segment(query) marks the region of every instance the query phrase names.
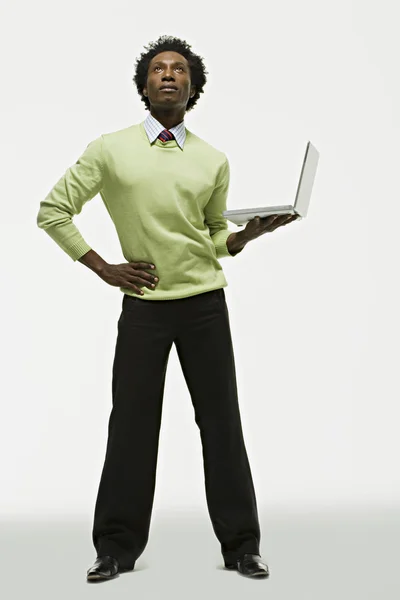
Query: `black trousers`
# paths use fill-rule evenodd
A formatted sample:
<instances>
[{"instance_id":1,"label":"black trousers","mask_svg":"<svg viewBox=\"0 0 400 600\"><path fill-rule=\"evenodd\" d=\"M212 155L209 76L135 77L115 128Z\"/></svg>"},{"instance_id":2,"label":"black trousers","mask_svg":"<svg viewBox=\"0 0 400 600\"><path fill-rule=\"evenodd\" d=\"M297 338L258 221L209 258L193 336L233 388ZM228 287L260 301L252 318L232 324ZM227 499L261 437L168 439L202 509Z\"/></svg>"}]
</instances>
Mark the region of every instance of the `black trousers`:
<instances>
[{"instance_id":1,"label":"black trousers","mask_svg":"<svg viewBox=\"0 0 400 600\"><path fill-rule=\"evenodd\" d=\"M118 329L112 379L112 408L109 419L107 448L96 501L92 537L98 556L109 554L118 559L122 569L131 569L147 544L155 489L159 437L166 370L171 347L174 342L194 409L195 421L199 428L202 446L207 504L214 532L220 543L225 565L233 564L237 556L245 552L259 554L260 531L254 486L244 441L238 402L235 367L228 312L224 290L222 288L182 299L153 301L124 295Z\"/></svg>"}]
</instances>

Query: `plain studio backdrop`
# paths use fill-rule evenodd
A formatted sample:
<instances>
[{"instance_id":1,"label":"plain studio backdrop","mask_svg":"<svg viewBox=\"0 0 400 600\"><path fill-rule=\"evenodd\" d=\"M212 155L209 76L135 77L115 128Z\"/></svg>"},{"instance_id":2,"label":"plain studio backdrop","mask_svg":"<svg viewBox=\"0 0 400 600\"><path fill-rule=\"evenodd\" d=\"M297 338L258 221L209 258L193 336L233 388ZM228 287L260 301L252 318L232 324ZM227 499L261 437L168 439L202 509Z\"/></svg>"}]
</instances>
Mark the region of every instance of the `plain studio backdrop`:
<instances>
[{"instance_id":1,"label":"plain studio backdrop","mask_svg":"<svg viewBox=\"0 0 400 600\"><path fill-rule=\"evenodd\" d=\"M111 399L111 374L122 295L79 262L74 263L35 222L40 202L95 137L142 121L148 115L132 81L135 61L146 45L164 33L185 39L204 59L209 77L196 108L185 116L186 127L227 154L232 169L227 209L293 202L307 140L319 149L320 159L308 217L250 242L239 256L220 259L229 284L225 289L233 338L242 424L259 506L262 554L275 566L268 584L282 599L295 571L298 598L328 597L338 573L358 574L366 590L360 598L375 598L381 584L388 598L397 597L390 561L399 533L397 509L400 497L398 348L399 340L399 151L398 6L395 1L265 2L187 4L81 1L1 3L1 163L2 169L1 236L1 484L0 507L7 544L2 544L2 559L7 560L18 529L23 540L23 556L36 551L58 564L67 544L61 538L75 525L80 542L68 550L70 558L80 551L76 577L82 582L82 566L88 567L94 555L90 537L94 504L105 454ZM186 383L173 345L167 371L149 552L175 536L202 566L210 552L217 565L222 557L207 514L200 437ZM113 224L98 194L74 220L86 241L109 263L125 262ZM175 524L156 538L162 513ZM310 587L312 578L326 568L320 589ZM307 565L307 578L300 586L307 549L314 554ZM218 584L244 587L246 582L229 577ZM54 539L41 547L46 522ZM333 550L334 564L314 561ZM382 582L376 581L378 567L382 569ZM132 456L132 470L141 456ZM266 594L262 585L252 594ZM230 231L242 230L228 221ZM322 534L324 523L335 523Z\"/></svg>"}]
</instances>

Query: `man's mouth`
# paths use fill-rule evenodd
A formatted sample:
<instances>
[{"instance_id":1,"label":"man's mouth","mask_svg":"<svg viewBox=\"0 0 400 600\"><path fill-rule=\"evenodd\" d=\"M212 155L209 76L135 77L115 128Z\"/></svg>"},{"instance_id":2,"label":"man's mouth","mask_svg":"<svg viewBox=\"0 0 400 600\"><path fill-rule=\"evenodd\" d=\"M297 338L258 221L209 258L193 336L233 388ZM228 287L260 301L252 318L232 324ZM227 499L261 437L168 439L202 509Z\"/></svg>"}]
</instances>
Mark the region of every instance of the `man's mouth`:
<instances>
[{"instance_id":1,"label":"man's mouth","mask_svg":"<svg viewBox=\"0 0 400 600\"><path fill-rule=\"evenodd\" d=\"M171 92L177 91L177 89L174 85L170 86L165 85L160 88L160 91L164 91Z\"/></svg>"}]
</instances>

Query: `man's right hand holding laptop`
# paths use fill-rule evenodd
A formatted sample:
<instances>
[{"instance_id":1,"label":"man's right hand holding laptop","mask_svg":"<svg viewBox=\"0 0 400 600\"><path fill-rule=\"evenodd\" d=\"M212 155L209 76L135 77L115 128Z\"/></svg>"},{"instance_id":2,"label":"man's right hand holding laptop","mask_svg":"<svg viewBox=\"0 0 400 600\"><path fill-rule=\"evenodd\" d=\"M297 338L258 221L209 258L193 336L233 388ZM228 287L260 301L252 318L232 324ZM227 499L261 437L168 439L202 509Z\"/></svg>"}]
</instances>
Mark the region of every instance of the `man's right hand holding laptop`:
<instances>
[{"instance_id":1,"label":"man's right hand holding laptop","mask_svg":"<svg viewBox=\"0 0 400 600\"><path fill-rule=\"evenodd\" d=\"M299 215L286 214L284 215L270 215L266 217L261 217L257 216L248 221L244 230L242 230L243 236L249 241L253 240L268 232L273 232L279 227L283 226L299 218Z\"/></svg>"}]
</instances>

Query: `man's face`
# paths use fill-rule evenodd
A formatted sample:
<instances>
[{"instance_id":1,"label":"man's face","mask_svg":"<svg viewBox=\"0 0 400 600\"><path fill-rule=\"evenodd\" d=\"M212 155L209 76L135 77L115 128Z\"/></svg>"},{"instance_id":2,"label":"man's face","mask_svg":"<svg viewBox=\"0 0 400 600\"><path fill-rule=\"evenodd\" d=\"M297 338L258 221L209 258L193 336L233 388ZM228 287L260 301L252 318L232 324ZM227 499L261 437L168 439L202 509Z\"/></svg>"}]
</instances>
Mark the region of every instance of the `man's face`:
<instances>
[{"instance_id":1,"label":"man's face","mask_svg":"<svg viewBox=\"0 0 400 600\"><path fill-rule=\"evenodd\" d=\"M189 99L195 92L195 88L191 86L191 82L190 69L187 61L183 55L173 51L166 51L160 53L151 59L148 71L147 84L142 91L148 98L151 105L159 109L171 107L172 108L179 108L186 107ZM172 86L173 90L164 90L159 88L168 86Z\"/></svg>"}]
</instances>

